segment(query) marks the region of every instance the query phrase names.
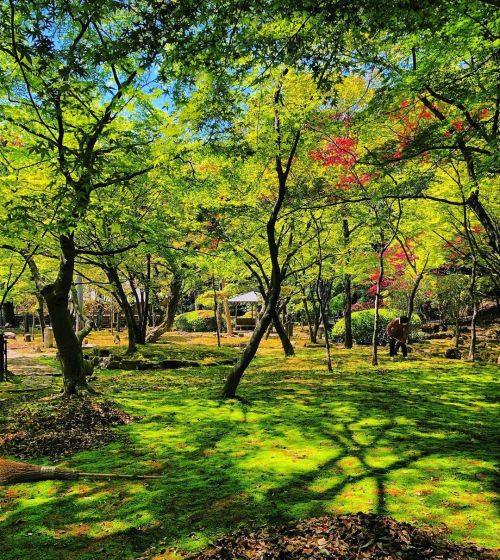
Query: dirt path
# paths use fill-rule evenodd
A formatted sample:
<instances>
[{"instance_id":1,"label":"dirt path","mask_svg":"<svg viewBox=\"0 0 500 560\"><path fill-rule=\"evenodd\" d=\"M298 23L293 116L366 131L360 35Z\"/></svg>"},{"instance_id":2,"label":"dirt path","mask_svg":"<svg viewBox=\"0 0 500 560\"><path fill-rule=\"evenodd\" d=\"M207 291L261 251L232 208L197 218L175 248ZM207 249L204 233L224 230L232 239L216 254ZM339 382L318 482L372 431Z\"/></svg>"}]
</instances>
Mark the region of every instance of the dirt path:
<instances>
[{"instance_id":1,"label":"dirt path","mask_svg":"<svg viewBox=\"0 0 500 560\"><path fill-rule=\"evenodd\" d=\"M13 375L7 383L0 384L0 393L13 393L46 389L58 383L58 376L53 376L59 372L49 363L43 363L42 357L55 357L55 350L49 350L41 348L39 344L33 343L26 343L19 341L13 340L8 342L8 370Z\"/></svg>"}]
</instances>

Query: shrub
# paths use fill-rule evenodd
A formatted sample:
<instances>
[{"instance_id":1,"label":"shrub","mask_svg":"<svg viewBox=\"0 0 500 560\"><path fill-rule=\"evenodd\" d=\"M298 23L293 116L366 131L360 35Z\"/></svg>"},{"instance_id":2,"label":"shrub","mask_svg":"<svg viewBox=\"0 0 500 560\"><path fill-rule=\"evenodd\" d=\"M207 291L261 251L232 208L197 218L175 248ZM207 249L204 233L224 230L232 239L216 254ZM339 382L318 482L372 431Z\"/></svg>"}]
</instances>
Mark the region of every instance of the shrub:
<instances>
[{"instance_id":1,"label":"shrub","mask_svg":"<svg viewBox=\"0 0 500 560\"><path fill-rule=\"evenodd\" d=\"M353 340L358 344L371 344L373 333L374 311L373 309L352 312L352 324ZM383 344L388 342L386 331L388 323L400 314L396 311L383 308L379 310L379 323L378 327L379 342ZM332 341L339 342L343 341L344 335L344 319L342 318L336 322L331 332ZM412 331L415 332L420 325L420 320L415 313L412 317Z\"/></svg>"},{"instance_id":2,"label":"shrub","mask_svg":"<svg viewBox=\"0 0 500 560\"><path fill-rule=\"evenodd\" d=\"M216 331L216 322L214 316L214 312L210 310L201 309L203 310L190 311L179 315L175 318L174 324L174 328L179 331L196 332L212 332ZM226 322L223 316L221 325L222 329L226 329Z\"/></svg>"},{"instance_id":3,"label":"shrub","mask_svg":"<svg viewBox=\"0 0 500 560\"><path fill-rule=\"evenodd\" d=\"M213 310L195 310L178 315L175 319L174 324L174 328L179 331L198 332L211 332L216 330L216 324Z\"/></svg>"}]
</instances>

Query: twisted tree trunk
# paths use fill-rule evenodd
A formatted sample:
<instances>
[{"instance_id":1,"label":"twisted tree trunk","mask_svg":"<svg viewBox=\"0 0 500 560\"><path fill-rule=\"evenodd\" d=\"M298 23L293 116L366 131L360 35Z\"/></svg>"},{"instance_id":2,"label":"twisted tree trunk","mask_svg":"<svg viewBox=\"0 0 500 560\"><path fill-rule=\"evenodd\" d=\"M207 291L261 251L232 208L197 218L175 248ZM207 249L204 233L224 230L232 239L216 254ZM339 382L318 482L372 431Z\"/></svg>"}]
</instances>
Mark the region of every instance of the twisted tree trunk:
<instances>
[{"instance_id":1,"label":"twisted tree trunk","mask_svg":"<svg viewBox=\"0 0 500 560\"><path fill-rule=\"evenodd\" d=\"M64 388L62 393L70 395L83 391L89 391L85 375L81 342L74 330L71 316L68 305L70 289L72 285L75 259L76 253L73 234L60 236L61 258L58 276L54 283L43 285L37 268L32 258L28 262L40 292L46 303L62 368Z\"/></svg>"}]
</instances>

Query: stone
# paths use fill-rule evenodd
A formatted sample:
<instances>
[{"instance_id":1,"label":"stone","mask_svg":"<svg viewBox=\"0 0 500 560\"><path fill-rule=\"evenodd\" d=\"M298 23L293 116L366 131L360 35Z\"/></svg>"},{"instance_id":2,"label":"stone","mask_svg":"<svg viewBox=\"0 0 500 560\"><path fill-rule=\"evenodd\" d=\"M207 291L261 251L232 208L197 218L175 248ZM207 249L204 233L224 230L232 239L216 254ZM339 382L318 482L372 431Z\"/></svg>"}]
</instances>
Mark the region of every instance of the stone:
<instances>
[{"instance_id":1,"label":"stone","mask_svg":"<svg viewBox=\"0 0 500 560\"><path fill-rule=\"evenodd\" d=\"M101 369L113 369L109 367L109 366L111 362L111 357L109 356L101 358L100 358L97 364L95 365Z\"/></svg>"},{"instance_id":2,"label":"stone","mask_svg":"<svg viewBox=\"0 0 500 560\"><path fill-rule=\"evenodd\" d=\"M9 331L2 333L4 334L4 338L7 339L16 340L16 333Z\"/></svg>"},{"instance_id":3,"label":"stone","mask_svg":"<svg viewBox=\"0 0 500 560\"><path fill-rule=\"evenodd\" d=\"M27 342L32 342L32 335L28 333L27 333L25 334L24 335L24 341Z\"/></svg>"},{"instance_id":4,"label":"stone","mask_svg":"<svg viewBox=\"0 0 500 560\"><path fill-rule=\"evenodd\" d=\"M54 345L54 338L53 329L50 327L46 327L44 333L44 344L45 348L52 348Z\"/></svg>"},{"instance_id":5,"label":"stone","mask_svg":"<svg viewBox=\"0 0 500 560\"><path fill-rule=\"evenodd\" d=\"M448 349L445 354L445 358L452 359L461 359L462 355L460 351L459 350L455 348L450 348L452 349Z\"/></svg>"}]
</instances>

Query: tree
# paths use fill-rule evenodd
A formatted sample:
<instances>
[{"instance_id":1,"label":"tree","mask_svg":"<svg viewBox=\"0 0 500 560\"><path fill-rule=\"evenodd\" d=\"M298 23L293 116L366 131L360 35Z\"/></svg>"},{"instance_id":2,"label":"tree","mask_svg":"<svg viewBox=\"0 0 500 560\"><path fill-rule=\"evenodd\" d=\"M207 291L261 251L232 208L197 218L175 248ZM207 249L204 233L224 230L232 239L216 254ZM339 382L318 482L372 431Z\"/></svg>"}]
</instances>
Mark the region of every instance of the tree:
<instances>
[{"instance_id":1,"label":"tree","mask_svg":"<svg viewBox=\"0 0 500 560\"><path fill-rule=\"evenodd\" d=\"M489 193L489 186L498 172L497 149L500 109L498 87L498 52L494 27L498 14L483 2L443 3L439 17L429 19L428 28L415 29L406 36L396 48L391 37L381 44L374 40L372 56L364 52L381 71L379 87L369 109L377 117L374 131L382 140L376 149L371 148L365 160L372 162L377 169L392 173L402 170L407 176L396 193L408 198L433 199L452 206L466 206L474 213L486 232L491 250L497 257L500 253L500 237L495 202ZM450 167L454 162L463 176L463 196L456 197L456 191L441 192L438 186L440 177L433 172L439 164ZM439 26L439 33L428 33L435 26Z\"/></svg>"},{"instance_id":2,"label":"tree","mask_svg":"<svg viewBox=\"0 0 500 560\"><path fill-rule=\"evenodd\" d=\"M63 368L65 394L70 394L86 388L80 344L72 328L68 305L77 251L75 235L87 212L94 192L128 183L150 172L154 165L140 156L152 139L151 130L145 137L136 125L148 111L147 85L154 77L149 71L158 54L168 42L176 43L179 31L192 25L185 17L187 7L170 6L162 11L162 35L155 35L151 20L149 3L138 2L135 10L127 12L128 3L110 1L77 5L39 1L34 2L3 2L0 41L2 73L2 92L1 118L21 135L26 151L34 155L30 166L46 166L50 179L47 185L53 217L45 220L44 228L59 240L60 264L55 278L48 280L36 275L37 288L47 303ZM25 176L26 168L19 174Z\"/></svg>"},{"instance_id":3,"label":"tree","mask_svg":"<svg viewBox=\"0 0 500 560\"><path fill-rule=\"evenodd\" d=\"M274 115L274 132L277 149L274 158L277 183L277 191L269 217L266 224L266 236L271 264L271 271L264 310L248 343L232 372L228 375L222 395L226 398L234 398L240 379L254 356L262 338L273 319L280 294L283 277L283 270L279 260L280 241L276 237L276 228L287 192L287 184L293 162L301 135L301 127L294 127L287 131L288 148L285 153L284 134L282 122L282 112L280 106L283 101L283 82L288 72L285 68L277 79L272 104Z\"/></svg>"}]
</instances>

